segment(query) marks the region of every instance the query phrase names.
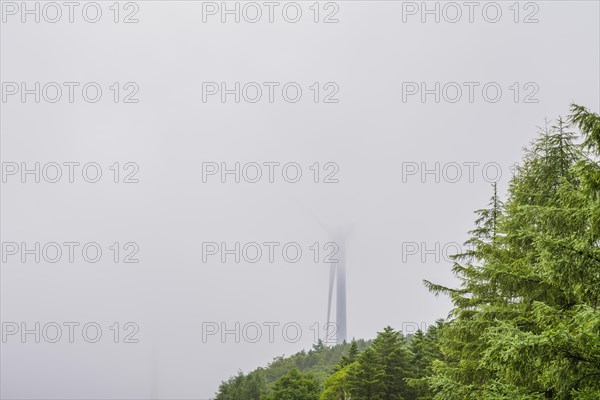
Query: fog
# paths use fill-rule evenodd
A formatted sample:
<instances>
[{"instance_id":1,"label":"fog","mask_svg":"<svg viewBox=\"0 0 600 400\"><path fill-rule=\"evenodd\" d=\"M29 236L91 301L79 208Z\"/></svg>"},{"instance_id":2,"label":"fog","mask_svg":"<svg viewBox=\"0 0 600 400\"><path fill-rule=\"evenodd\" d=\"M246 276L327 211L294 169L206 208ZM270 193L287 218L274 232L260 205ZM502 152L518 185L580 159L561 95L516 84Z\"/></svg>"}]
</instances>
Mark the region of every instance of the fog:
<instances>
[{"instance_id":1,"label":"fog","mask_svg":"<svg viewBox=\"0 0 600 400\"><path fill-rule=\"evenodd\" d=\"M598 112L600 105L600 5L593 1L541 1L511 9L512 2L498 2L499 16L479 2L469 23L469 9L459 2L462 18L439 2L439 22L421 10L421 3L381 1L298 2L284 10L285 1L272 10L258 1L263 18L253 23L254 11L239 2L240 22L221 12L222 3L147 1L127 3L98 2L102 15L95 24L95 7L82 16L85 2L73 10L73 22L68 22L68 8L58 2L63 17L54 24L55 11L39 3L40 21L21 11L22 2L3 2L0 46L2 187L1 194L1 398L16 399L210 399L223 379L267 364L275 357L311 348L318 338L326 339L330 262L337 255L336 237L345 237L347 338L372 338L387 325L411 333L449 315L451 301L427 292L423 279L454 286L449 257L467 238L475 217L473 211L486 206L495 181L504 195L514 167L544 121L567 115L572 101Z\"/></svg>"}]
</instances>

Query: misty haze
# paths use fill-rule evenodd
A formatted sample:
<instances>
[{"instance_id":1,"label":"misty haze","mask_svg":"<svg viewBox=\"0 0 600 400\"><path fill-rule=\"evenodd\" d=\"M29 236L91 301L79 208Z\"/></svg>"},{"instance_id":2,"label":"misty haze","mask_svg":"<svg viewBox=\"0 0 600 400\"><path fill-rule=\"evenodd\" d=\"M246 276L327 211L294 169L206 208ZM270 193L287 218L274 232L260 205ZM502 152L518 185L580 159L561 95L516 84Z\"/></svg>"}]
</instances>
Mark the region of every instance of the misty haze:
<instances>
[{"instance_id":1,"label":"misty haze","mask_svg":"<svg viewBox=\"0 0 600 400\"><path fill-rule=\"evenodd\" d=\"M598 1L409 2L405 1L126 1L0 1L0 41L1 266L0 271L0 399L175 400L542 400L600 399L600 5Z\"/></svg>"}]
</instances>

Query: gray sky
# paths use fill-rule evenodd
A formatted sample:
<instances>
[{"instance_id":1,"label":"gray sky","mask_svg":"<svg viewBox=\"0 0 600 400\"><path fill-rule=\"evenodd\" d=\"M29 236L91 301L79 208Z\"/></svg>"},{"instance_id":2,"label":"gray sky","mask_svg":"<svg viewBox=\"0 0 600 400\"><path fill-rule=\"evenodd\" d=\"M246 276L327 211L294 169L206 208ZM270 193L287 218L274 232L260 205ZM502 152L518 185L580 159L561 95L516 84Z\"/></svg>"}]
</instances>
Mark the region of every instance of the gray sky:
<instances>
[{"instance_id":1,"label":"gray sky","mask_svg":"<svg viewBox=\"0 0 600 400\"><path fill-rule=\"evenodd\" d=\"M486 205L498 168L500 192L504 193L514 164L545 119L567 114L571 101L599 111L600 30L598 1L559 1L522 2L517 16L511 2L496 2L502 14L494 24L496 6L482 1L473 11L473 23L469 23L469 9L458 1L463 18L452 24L456 10L439 2L440 22L408 2L345 1L320 4L317 24L311 2L297 2L303 14L297 24L285 21L282 3L273 10L274 23L268 21L268 8L258 1L263 19L249 24L256 11L240 2L240 24L228 16L225 24L210 3L145 1L120 5L117 24L110 2L98 2L103 14L97 23L87 23L82 15L83 1L68 23L68 8L61 5L62 18L54 24L55 10L40 4L40 23L2 1L1 50L1 151L3 178L1 198L1 317L5 339L1 345L1 397L13 399L70 398L136 399L147 398L207 399L214 394L221 379L265 365L274 357L310 348L317 328L324 337L329 264L323 262L333 230L347 232L348 335L370 339L387 324L406 331L446 316L451 306L447 298L433 296L422 286L422 279L454 284L444 253L465 240L476 210ZM262 258L255 263L212 255L202 258L203 243L261 243ZM220 173L203 177L203 163L225 163L230 170L240 162L240 184L231 173L222 184ZM230 90L240 81L240 102L207 93L224 82ZM287 262L280 251L287 242L303 249L300 262ZM82 246L96 242L103 254L94 264L82 258ZM234 336L207 335L209 326L233 330L239 322L240 344ZM103 95L95 104L84 100L82 87L91 81L90 99L98 85ZM21 102L22 82L31 90L40 81L39 104L31 93ZM40 184L31 173L21 182L22 163L32 170L40 162ZM40 242L39 264L30 253L22 263L23 243L31 250ZM103 173L97 184L84 181L81 166L90 163L86 178L93 181L97 166ZM287 84L289 99L300 86L303 96L295 103L286 101L281 89ZM31 333L21 340L22 327L32 330L40 323L40 344ZM293 181L298 166L303 174L296 184L283 179L282 166L291 163L285 178ZM52 242L59 243L63 255L55 264L47 261L56 255ZM272 264L264 242L278 242ZM249 184L255 173L254 162L262 166L262 180ZM422 89L434 89L438 81L440 101L435 103L435 90L421 99ZM103 330L97 343L87 343L96 326ZM78 242L70 264L66 242ZM62 327L62 338L51 344L56 324ZM68 322L75 322L73 344L68 341ZM273 184L268 181L269 162L276 163ZM285 18L295 19L295 5L287 5ZM255 329L262 326L262 337L251 344ZM60 164L63 177L53 184L56 168ZM258 85L263 95L255 104L246 100L255 98ZM58 85L63 97L51 104ZM86 323L94 324L85 337L81 330ZM93 20L95 10L89 6L85 17ZM69 164L74 170L73 184L68 181ZM498 87L503 91L497 102L492 102ZM66 82L73 82L73 103ZM266 82L273 82L273 103ZM122 23L126 15L140 22ZM314 242L321 248L314 262ZM128 255L138 263L123 263ZM298 326L303 332L293 341Z\"/></svg>"}]
</instances>

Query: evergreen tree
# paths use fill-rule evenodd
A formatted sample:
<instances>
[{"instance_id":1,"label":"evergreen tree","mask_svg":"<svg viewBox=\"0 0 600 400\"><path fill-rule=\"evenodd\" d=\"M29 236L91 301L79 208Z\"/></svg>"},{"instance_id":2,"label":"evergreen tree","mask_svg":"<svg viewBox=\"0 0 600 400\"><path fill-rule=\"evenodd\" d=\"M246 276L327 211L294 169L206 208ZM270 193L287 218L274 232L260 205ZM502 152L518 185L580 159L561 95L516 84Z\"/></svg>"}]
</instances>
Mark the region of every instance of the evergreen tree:
<instances>
[{"instance_id":1,"label":"evergreen tree","mask_svg":"<svg viewBox=\"0 0 600 400\"><path fill-rule=\"evenodd\" d=\"M313 345L312 351L318 352L323 351L323 350L325 347L325 345L322 339L318 339L317 343Z\"/></svg>"},{"instance_id":2,"label":"evergreen tree","mask_svg":"<svg viewBox=\"0 0 600 400\"><path fill-rule=\"evenodd\" d=\"M409 391L406 379L412 377L411 372L411 356L402 333L393 330L389 325L374 339L372 347L377 357L377 362L381 368L383 388L381 398L384 400L400 400L405 398Z\"/></svg>"},{"instance_id":3,"label":"evergreen tree","mask_svg":"<svg viewBox=\"0 0 600 400\"><path fill-rule=\"evenodd\" d=\"M320 392L319 381L311 374L299 372L296 368L292 368L288 373L273 383L272 391L267 395L265 395L260 399L265 400L318 400Z\"/></svg>"},{"instance_id":4,"label":"evergreen tree","mask_svg":"<svg viewBox=\"0 0 600 400\"><path fill-rule=\"evenodd\" d=\"M336 366L334 372L336 372L340 370L350 364L354 363L357 359L359 352L358 347L358 343L353 339L350 344L350 348L349 349L348 354L343 356Z\"/></svg>"},{"instance_id":5,"label":"evergreen tree","mask_svg":"<svg viewBox=\"0 0 600 400\"><path fill-rule=\"evenodd\" d=\"M378 357L372 347L368 347L359 355L356 367L348 371L348 378L351 394L352 392L352 400L382 400L385 389L383 381L384 373L379 362Z\"/></svg>"},{"instance_id":6,"label":"evergreen tree","mask_svg":"<svg viewBox=\"0 0 600 400\"><path fill-rule=\"evenodd\" d=\"M254 389L259 391L254 394L246 387L247 381L247 377L239 371L236 376L232 377L227 381L222 383L219 388L219 392L215 398L215 400L259 400L261 392L259 388Z\"/></svg>"},{"instance_id":7,"label":"evergreen tree","mask_svg":"<svg viewBox=\"0 0 600 400\"><path fill-rule=\"evenodd\" d=\"M245 379L242 391L242 398L245 400L259 400L262 395L266 393L266 386L261 368L247 375Z\"/></svg>"},{"instance_id":8,"label":"evergreen tree","mask_svg":"<svg viewBox=\"0 0 600 400\"><path fill-rule=\"evenodd\" d=\"M433 399L433 393L429 387L428 377L432 375L433 371L432 366L433 361L442 359L442 355L439 344L439 332L443 326L443 320L438 320L435 325L429 326L425 334L420 330L416 332L411 341L410 345L410 349L413 355L413 370L414 378L408 379L409 386L413 388L413 392L409 394L410 398L418 400L429 400Z\"/></svg>"},{"instance_id":9,"label":"evergreen tree","mask_svg":"<svg viewBox=\"0 0 600 400\"><path fill-rule=\"evenodd\" d=\"M461 287L457 289L448 288L425 281L426 286L436 294L443 293L450 295L455 307L450 314L451 320L440 333L440 344L444 353L444 362L432 362L435 373L428 381L438 393L438 399L479 399L481 395L481 386L485 381L493 380L494 371L480 365L480 356L487 346L483 338L484 331L496 320L495 308L502 304L497 295L496 278L490 268L486 268L482 261L486 260L490 265L498 254L498 224L501 217L503 204L499 199L496 185L493 185L493 194L488 204L488 208L476 210L475 228L469 232L471 236L466 243L466 252L453 256L455 262L452 270L461 283Z\"/></svg>"},{"instance_id":10,"label":"evergreen tree","mask_svg":"<svg viewBox=\"0 0 600 400\"><path fill-rule=\"evenodd\" d=\"M356 368L358 368L358 362L353 362L339 369L326 379L323 386L323 391L320 397L320 400L350 400L355 398L352 394L351 385L349 377L353 374L356 374Z\"/></svg>"},{"instance_id":11,"label":"evergreen tree","mask_svg":"<svg viewBox=\"0 0 600 400\"><path fill-rule=\"evenodd\" d=\"M600 290L600 208L598 192L600 177L598 164L600 123L598 116L574 105L570 121L581 129L584 136L584 149L575 143L575 135L562 120L544 130L527 151L524 162L511 182L506 205L499 209L494 205L491 212L482 212L471 238L472 250L458 257L453 270L462 281L459 290L426 283L435 293L449 293L455 305L450 321L443 327L440 341L444 359L433 363L434 372L429 381L437 392L436 399L585 399L600 398L600 317L598 310L598 298Z\"/></svg>"}]
</instances>

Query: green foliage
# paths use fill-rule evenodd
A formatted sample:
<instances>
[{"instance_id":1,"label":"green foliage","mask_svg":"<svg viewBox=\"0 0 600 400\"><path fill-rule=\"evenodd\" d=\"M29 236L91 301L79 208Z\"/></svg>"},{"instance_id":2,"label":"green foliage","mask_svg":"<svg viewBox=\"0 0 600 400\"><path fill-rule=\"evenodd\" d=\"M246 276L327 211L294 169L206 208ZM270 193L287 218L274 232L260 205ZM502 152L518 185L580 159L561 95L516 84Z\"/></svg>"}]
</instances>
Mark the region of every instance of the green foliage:
<instances>
[{"instance_id":1,"label":"green foliage","mask_svg":"<svg viewBox=\"0 0 600 400\"><path fill-rule=\"evenodd\" d=\"M377 357L377 362L382 372L382 381L384 389L380 396L384 400L400 400L410 393L405 379L412 377L412 355L406 344L405 338L401 333L394 330L389 326L380 332L374 341L372 347Z\"/></svg>"},{"instance_id":2,"label":"green foliage","mask_svg":"<svg viewBox=\"0 0 600 400\"><path fill-rule=\"evenodd\" d=\"M585 138L584 146L591 149L595 148L596 154L600 153L600 125L598 122L598 115L591 112L585 107L573 104L571 107L571 115L569 120L572 124L580 129Z\"/></svg>"},{"instance_id":3,"label":"green foliage","mask_svg":"<svg viewBox=\"0 0 600 400\"><path fill-rule=\"evenodd\" d=\"M337 371L345 367L350 364L354 363L357 359L359 353L358 344L355 340L352 340L349 351L348 350L348 355L344 355L339 362L336 367L336 371Z\"/></svg>"},{"instance_id":4,"label":"green foliage","mask_svg":"<svg viewBox=\"0 0 600 400\"><path fill-rule=\"evenodd\" d=\"M357 360L345 364L326 381L325 390L322 400L350 398L356 400L398 400L415 398L415 389L408 386L407 379L414 376L416 371L413 362L414 356L403 335L388 326L373 340L372 345L363 351L360 355L356 356L352 346L346 360Z\"/></svg>"},{"instance_id":5,"label":"green foliage","mask_svg":"<svg viewBox=\"0 0 600 400\"><path fill-rule=\"evenodd\" d=\"M219 392L214 400L259 400L262 394L266 393L266 389L262 372L260 369L247 376L239 372L237 376L231 378L220 385Z\"/></svg>"},{"instance_id":6,"label":"green foliage","mask_svg":"<svg viewBox=\"0 0 600 400\"><path fill-rule=\"evenodd\" d=\"M238 375L222 382L214 400L261 400L260 395L270 391L274 383L294 368L301 372L307 372L315 376L319 383L323 382L331 373L341 361L343 357L351 357L351 353L357 353L367 347L370 343L363 340L356 340L349 344L345 343L332 346L326 346L319 340L309 352L303 351L288 357L277 357L265 368L259 368L245 375L240 372Z\"/></svg>"},{"instance_id":7,"label":"green foliage","mask_svg":"<svg viewBox=\"0 0 600 400\"><path fill-rule=\"evenodd\" d=\"M444 323L442 320L438 320L435 325L429 327L427 332L417 331L412 339L410 343L410 349L413 355L413 371L414 377L406 380L412 389L411 393L413 398L419 400L429 400L433 399L433 393L429 387L429 378L433 372L433 362L443 358L439 344L439 335Z\"/></svg>"},{"instance_id":8,"label":"green foliage","mask_svg":"<svg viewBox=\"0 0 600 400\"><path fill-rule=\"evenodd\" d=\"M350 391L354 400L380 400L385 389L383 382L384 374L379 362L376 352L370 347L359 355L356 368L350 371L349 376Z\"/></svg>"},{"instance_id":9,"label":"green foliage","mask_svg":"<svg viewBox=\"0 0 600 400\"><path fill-rule=\"evenodd\" d=\"M271 392L267 395L262 395L261 400L318 400L320 392L319 382L312 374L299 372L296 368L292 368L288 373L274 382Z\"/></svg>"},{"instance_id":10,"label":"green foliage","mask_svg":"<svg viewBox=\"0 0 600 400\"><path fill-rule=\"evenodd\" d=\"M455 306L451 319L440 332L442 357L432 363L433 373L427 380L436 393L435 399L579 399L600 398L600 313L598 309L600 292L600 168L597 161L600 149L600 118L582 107L573 106L569 122L582 130L583 146L576 144L577 137L562 120L544 130L528 149L523 163L510 183L507 203L502 205L495 194L489 209L480 211L470 242L472 250L457 257L454 271L461 282L461 288L453 289L425 282L433 292L449 294Z\"/></svg>"},{"instance_id":11,"label":"green foliage","mask_svg":"<svg viewBox=\"0 0 600 400\"><path fill-rule=\"evenodd\" d=\"M348 364L335 372L326 379L323 386L323 391L320 397L320 400L351 400L352 398L349 376L356 374L356 370L359 364L355 361Z\"/></svg>"}]
</instances>

